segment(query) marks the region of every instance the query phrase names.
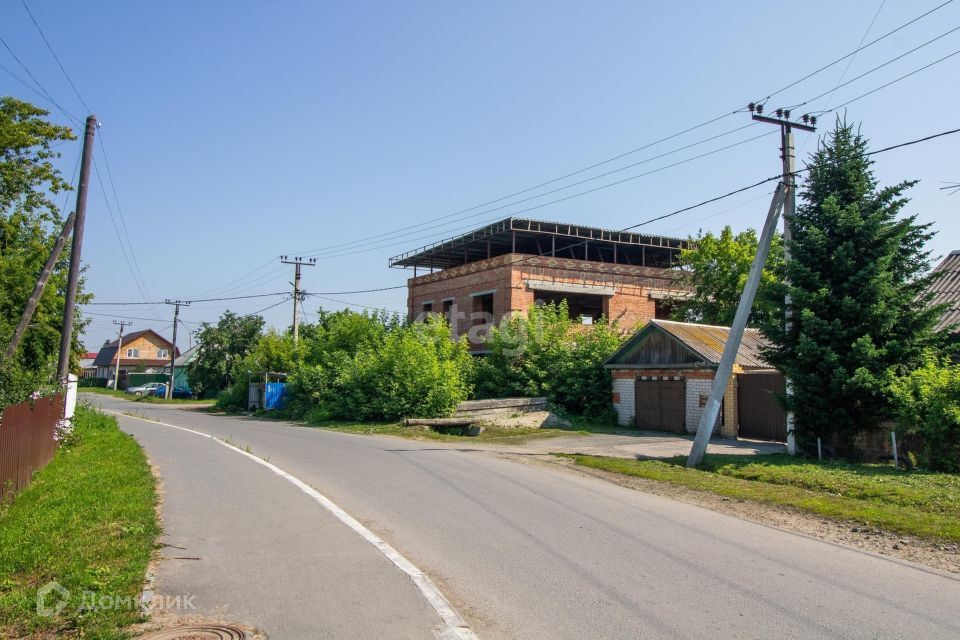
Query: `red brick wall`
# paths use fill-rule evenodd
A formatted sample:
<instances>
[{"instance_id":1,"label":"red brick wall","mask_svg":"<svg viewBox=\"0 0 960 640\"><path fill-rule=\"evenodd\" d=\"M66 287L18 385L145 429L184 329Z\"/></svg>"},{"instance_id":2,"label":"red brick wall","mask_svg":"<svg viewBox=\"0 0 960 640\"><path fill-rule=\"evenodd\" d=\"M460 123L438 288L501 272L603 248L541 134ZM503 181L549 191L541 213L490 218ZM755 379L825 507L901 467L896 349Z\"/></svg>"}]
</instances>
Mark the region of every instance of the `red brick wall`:
<instances>
[{"instance_id":1,"label":"red brick wall","mask_svg":"<svg viewBox=\"0 0 960 640\"><path fill-rule=\"evenodd\" d=\"M674 275L664 269L542 256L508 254L408 279L408 307L411 317L417 317L425 301L433 300L433 311L441 311L443 298L454 298L458 309L468 317L473 310L472 293L494 289L494 321L498 323L507 312L526 312L534 303L534 292L527 288L525 280L540 280L559 283L615 287L615 294L605 300L604 310L607 317L616 320L625 331L630 331L639 323L644 323L655 316L655 301L648 296L651 289L680 290ZM468 319L461 319L455 328L457 335L466 332L473 323Z\"/></svg>"}]
</instances>

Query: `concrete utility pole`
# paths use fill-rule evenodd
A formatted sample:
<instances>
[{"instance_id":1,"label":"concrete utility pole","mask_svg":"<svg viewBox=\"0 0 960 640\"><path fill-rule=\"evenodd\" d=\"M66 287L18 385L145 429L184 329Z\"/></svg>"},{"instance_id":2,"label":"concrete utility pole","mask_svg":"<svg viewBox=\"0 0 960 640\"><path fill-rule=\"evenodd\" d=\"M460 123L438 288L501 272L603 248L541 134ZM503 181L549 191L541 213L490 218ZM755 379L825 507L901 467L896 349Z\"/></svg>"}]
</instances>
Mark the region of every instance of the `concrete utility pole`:
<instances>
[{"instance_id":1,"label":"concrete utility pole","mask_svg":"<svg viewBox=\"0 0 960 640\"><path fill-rule=\"evenodd\" d=\"M747 282L739 301L737 309L721 359L712 384L711 393L700 419L694 442L687 463L687 467L696 467L701 463L715 425L747 322L761 278L764 265L768 256L780 211L784 204L785 188L783 184L778 184L773 196L759 241L758 248L750 269Z\"/></svg>"},{"instance_id":2,"label":"concrete utility pole","mask_svg":"<svg viewBox=\"0 0 960 640\"><path fill-rule=\"evenodd\" d=\"M18 325L4 355L4 360L9 360L14 356L21 340L32 318L36 308L43 293L47 282L74 227L76 217L75 212L71 212L67 219L59 236L42 270L33 290L28 300Z\"/></svg>"},{"instance_id":3,"label":"concrete utility pole","mask_svg":"<svg viewBox=\"0 0 960 640\"><path fill-rule=\"evenodd\" d=\"M302 294L300 290L301 266L315 266L316 258L311 258L306 261L300 257L296 257L291 260L285 254L281 258L281 264L291 264L295 266L295 276L293 284L294 289L293 296L293 318L292 333L294 345L298 344L300 306Z\"/></svg>"},{"instance_id":4,"label":"concrete utility pole","mask_svg":"<svg viewBox=\"0 0 960 640\"><path fill-rule=\"evenodd\" d=\"M126 326L130 326L134 323L127 321L121 321L113 320L113 324L118 325L119 329L117 352L117 361L115 370L114 385L114 390L119 390L119 378L120 364L122 352L122 340L124 328Z\"/></svg>"},{"instance_id":5,"label":"concrete utility pole","mask_svg":"<svg viewBox=\"0 0 960 640\"><path fill-rule=\"evenodd\" d=\"M763 106L752 103L747 107L753 113L752 120L777 125L781 127L781 152L783 183L786 190L784 206L784 221L783 236L785 261L790 260L790 251L789 247L792 236L790 225L796 210L796 190L794 128L809 132L815 132L816 117L805 114L801 118L804 123L792 122L790 110L776 109L776 118L762 116ZM787 416L787 448L790 455L796 455L796 446L794 430L795 421L793 411L788 411ZM785 317L786 329L789 333L792 324L791 299L788 294L785 300ZM792 395L792 381L786 379L786 396Z\"/></svg>"},{"instance_id":6,"label":"concrete utility pole","mask_svg":"<svg viewBox=\"0 0 960 640\"><path fill-rule=\"evenodd\" d=\"M173 305L175 309L173 323L173 327L172 344L169 356L170 358L170 373L169 382L166 389L165 396L168 400L173 398L173 389L175 378L175 369L176 347L178 321L180 306L189 306L191 302L178 300L173 301L166 299L164 304Z\"/></svg>"},{"instance_id":7,"label":"concrete utility pole","mask_svg":"<svg viewBox=\"0 0 960 640\"><path fill-rule=\"evenodd\" d=\"M97 125L96 116L92 114L87 117L86 122L75 211L76 215L74 224L73 237L61 335L61 340L58 364L58 379L62 384L66 384L69 372L70 358L72 347L73 325L76 296L81 268L81 255L87 200L87 194L92 160L94 136Z\"/></svg>"}]
</instances>

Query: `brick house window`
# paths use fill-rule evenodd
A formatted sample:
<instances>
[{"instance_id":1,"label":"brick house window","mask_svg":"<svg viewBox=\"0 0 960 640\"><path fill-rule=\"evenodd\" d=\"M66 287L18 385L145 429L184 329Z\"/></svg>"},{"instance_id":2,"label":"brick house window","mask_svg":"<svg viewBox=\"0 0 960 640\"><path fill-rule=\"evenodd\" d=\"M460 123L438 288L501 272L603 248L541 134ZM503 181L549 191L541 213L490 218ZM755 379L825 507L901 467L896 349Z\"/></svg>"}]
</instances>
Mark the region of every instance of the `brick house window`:
<instances>
[{"instance_id":1,"label":"brick house window","mask_svg":"<svg viewBox=\"0 0 960 640\"><path fill-rule=\"evenodd\" d=\"M488 321L493 323L494 296L494 292L487 293L473 296L473 314L474 312L473 325L479 325L484 324Z\"/></svg>"},{"instance_id":2,"label":"brick house window","mask_svg":"<svg viewBox=\"0 0 960 640\"><path fill-rule=\"evenodd\" d=\"M139 348L127 348L126 353L126 358L140 358L139 352Z\"/></svg>"},{"instance_id":3,"label":"brick house window","mask_svg":"<svg viewBox=\"0 0 960 640\"><path fill-rule=\"evenodd\" d=\"M449 320L450 314L454 301L453 299L442 300L442 312L445 317Z\"/></svg>"},{"instance_id":4,"label":"brick house window","mask_svg":"<svg viewBox=\"0 0 960 640\"><path fill-rule=\"evenodd\" d=\"M433 301L427 301L422 304L422 310L423 314L428 314L432 312L433 310Z\"/></svg>"}]
</instances>

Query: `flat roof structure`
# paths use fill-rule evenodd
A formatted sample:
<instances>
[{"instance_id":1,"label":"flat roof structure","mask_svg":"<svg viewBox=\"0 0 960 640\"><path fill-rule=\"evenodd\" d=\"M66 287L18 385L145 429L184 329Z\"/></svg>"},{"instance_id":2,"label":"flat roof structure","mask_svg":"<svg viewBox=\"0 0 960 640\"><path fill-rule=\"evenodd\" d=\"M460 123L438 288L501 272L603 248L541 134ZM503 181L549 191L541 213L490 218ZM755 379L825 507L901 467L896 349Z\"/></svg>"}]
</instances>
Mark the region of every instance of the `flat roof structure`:
<instances>
[{"instance_id":1,"label":"flat roof structure","mask_svg":"<svg viewBox=\"0 0 960 640\"><path fill-rule=\"evenodd\" d=\"M440 270L511 253L578 259L605 263L666 268L672 266L679 251L688 247L688 241L683 239L611 230L589 226L511 217L479 228L473 231L390 258L389 266L399 268L424 268Z\"/></svg>"}]
</instances>

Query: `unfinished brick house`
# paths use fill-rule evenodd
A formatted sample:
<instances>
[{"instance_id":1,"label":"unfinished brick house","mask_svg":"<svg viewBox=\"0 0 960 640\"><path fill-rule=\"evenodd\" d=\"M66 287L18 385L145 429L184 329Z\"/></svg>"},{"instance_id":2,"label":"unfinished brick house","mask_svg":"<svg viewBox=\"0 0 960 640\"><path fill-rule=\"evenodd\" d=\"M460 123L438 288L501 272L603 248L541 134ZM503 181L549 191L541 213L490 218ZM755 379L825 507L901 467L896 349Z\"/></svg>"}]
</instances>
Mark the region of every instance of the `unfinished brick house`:
<instances>
[{"instance_id":1,"label":"unfinished brick house","mask_svg":"<svg viewBox=\"0 0 960 640\"><path fill-rule=\"evenodd\" d=\"M567 300L571 317L590 323L602 317L617 321L625 331L654 318L667 317L673 302L689 295L678 282L678 274L671 268L687 242L681 239L615 231L586 226L509 217L459 236L391 258L390 267L413 268L414 276L408 280L408 312L412 319L431 313L442 313L449 318L454 335L467 334L475 351L481 351L484 328L512 313L525 313L534 303Z\"/></svg>"}]
</instances>

